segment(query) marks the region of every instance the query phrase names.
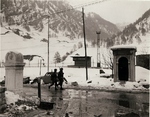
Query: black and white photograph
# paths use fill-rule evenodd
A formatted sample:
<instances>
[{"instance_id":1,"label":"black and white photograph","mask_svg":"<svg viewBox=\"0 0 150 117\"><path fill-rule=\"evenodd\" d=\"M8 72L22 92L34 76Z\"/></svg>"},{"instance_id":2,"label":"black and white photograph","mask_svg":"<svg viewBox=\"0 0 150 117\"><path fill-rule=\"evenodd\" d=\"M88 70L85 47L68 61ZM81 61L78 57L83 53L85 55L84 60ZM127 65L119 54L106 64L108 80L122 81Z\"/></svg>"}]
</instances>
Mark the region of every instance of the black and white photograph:
<instances>
[{"instance_id":1,"label":"black and white photograph","mask_svg":"<svg viewBox=\"0 0 150 117\"><path fill-rule=\"evenodd\" d=\"M149 111L150 69L150 0L0 0L0 86L0 117L150 117Z\"/></svg>"}]
</instances>

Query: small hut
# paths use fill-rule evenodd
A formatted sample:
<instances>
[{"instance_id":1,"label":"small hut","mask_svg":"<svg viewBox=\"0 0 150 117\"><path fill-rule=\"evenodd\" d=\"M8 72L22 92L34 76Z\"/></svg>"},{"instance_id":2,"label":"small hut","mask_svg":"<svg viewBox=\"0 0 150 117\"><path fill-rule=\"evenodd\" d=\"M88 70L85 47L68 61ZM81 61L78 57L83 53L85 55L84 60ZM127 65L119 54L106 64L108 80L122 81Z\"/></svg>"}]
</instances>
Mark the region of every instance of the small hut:
<instances>
[{"instance_id":1,"label":"small hut","mask_svg":"<svg viewBox=\"0 0 150 117\"><path fill-rule=\"evenodd\" d=\"M73 59L74 63L74 67L86 67L86 57L85 56L75 55L76 56L71 56ZM87 56L87 67L91 67L91 56Z\"/></svg>"},{"instance_id":2,"label":"small hut","mask_svg":"<svg viewBox=\"0 0 150 117\"><path fill-rule=\"evenodd\" d=\"M121 45L119 46L115 46L111 47L111 49L113 52L113 61L114 79L115 83L117 81L135 81L135 59L136 47L134 46Z\"/></svg>"}]
</instances>

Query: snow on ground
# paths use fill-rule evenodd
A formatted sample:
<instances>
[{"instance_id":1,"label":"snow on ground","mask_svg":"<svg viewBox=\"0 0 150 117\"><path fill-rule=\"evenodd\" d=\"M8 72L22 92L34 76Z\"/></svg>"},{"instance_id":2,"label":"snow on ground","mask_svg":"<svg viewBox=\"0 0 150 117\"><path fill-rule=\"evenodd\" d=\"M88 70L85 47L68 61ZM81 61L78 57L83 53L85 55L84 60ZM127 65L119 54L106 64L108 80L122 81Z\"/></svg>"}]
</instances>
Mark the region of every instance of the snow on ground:
<instances>
[{"instance_id":1,"label":"snow on ground","mask_svg":"<svg viewBox=\"0 0 150 117\"><path fill-rule=\"evenodd\" d=\"M144 68L137 66L136 69L136 74L135 78L136 76L136 81L142 80L146 80L147 82L148 83L149 83L150 77L150 70L148 70Z\"/></svg>"},{"instance_id":2,"label":"snow on ground","mask_svg":"<svg viewBox=\"0 0 150 117\"><path fill-rule=\"evenodd\" d=\"M144 89L141 85L141 83L149 84L149 75L150 71L140 67L136 67L136 82L126 82L125 84L117 83L119 82L114 83L112 78L104 78L100 75L99 70L100 69L89 68L88 71L88 81L92 81L91 83L87 83L85 73L85 68L70 68L64 67L65 77L68 79L69 83L77 81L79 85L86 86L98 87L107 88L113 88L134 89ZM0 62L5 61L5 56L7 52L11 51L15 51L20 52L24 55L28 54L29 55L37 55L35 54L42 56L44 59L45 65L47 61L47 43L43 42L39 42L44 38L47 39L47 31L43 30L41 34L31 29L33 31L27 32L34 38L32 39L25 39L22 37L15 34L8 28L1 27L1 34L5 33L9 31L6 35L1 35L0 46L1 44L0 51L1 56L0 58ZM60 54L62 56L74 49L74 45L78 46L78 42L83 42L83 39L78 39L70 40L69 38L65 37L59 37L57 38L50 38L50 66L55 66L54 61L54 54L58 51ZM68 56L66 60L62 63L56 65L56 67L51 67L50 70L52 70L55 68L59 69L59 67L69 65L73 65L74 63L71 56L77 54L82 55L80 56L85 55L84 48L80 48L71 55ZM32 79L36 78L35 77L39 76L40 71L40 67L25 67L24 70L24 76L28 76ZM144 53L148 53L150 52L146 49L149 49L149 40L150 34L145 35L147 36L140 37L144 40L143 43L137 46L137 53L141 53L141 51L146 52ZM92 64L91 62L92 67L95 67L97 63L97 48L93 48L89 46L87 49L87 55L92 57L91 60ZM106 56L111 56L109 55L109 51L105 48L100 47L100 56L101 62L103 62L103 55ZM0 80L3 80L5 74L5 70L4 68L0 68ZM42 67L42 75L46 74L47 69L46 67ZM111 70L105 69L103 70L107 73L104 75L109 75L111 74ZM30 64L36 62L34 63L38 64L39 60L38 58L35 58ZM24 33L27 33L26 32L23 28L19 27L19 29ZM11 27L11 29L14 28L18 28L18 27ZM25 61L27 65L29 61ZM137 82L140 81L140 83Z\"/></svg>"},{"instance_id":3,"label":"snow on ground","mask_svg":"<svg viewBox=\"0 0 150 117\"><path fill-rule=\"evenodd\" d=\"M26 112L32 111L36 109L40 102L38 97L36 97L36 98L32 96L28 97L27 96L23 97L23 96L10 91L6 91L5 94L6 102L7 106L4 113L2 114L0 114L0 117L8 117L8 114L11 117L21 116Z\"/></svg>"},{"instance_id":4,"label":"snow on ground","mask_svg":"<svg viewBox=\"0 0 150 117\"><path fill-rule=\"evenodd\" d=\"M146 89L141 85L144 84L149 84L149 79L150 71L144 68L137 66L136 67L136 81L134 82L126 82L125 84L123 83L117 82L113 82L113 79L111 78L105 78L102 76L107 76L111 74L111 70L107 69L104 69L105 73L106 74L99 74L99 69L95 68L89 68L88 71L88 79L86 82L85 68L70 68L64 67L64 71L66 79L68 80L68 84L65 84L64 82L64 87L74 88L75 87L81 88L99 89L115 91L120 91L118 90L125 91L139 91L139 90L143 92L143 91L147 91L150 89ZM17 102L19 100L24 100L23 97L19 96L19 95L9 91L7 91L5 92L6 100L7 104L9 104ZM32 67L34 68L25 68L24 71L24 76L30 76L32 80L33 79L37 76L39 76L38 74L39 72L39 68ZM33 102L38 103L39 99L38 101L37 97L33 97L29 100L35 101ZM32 109L31 107L24 105L22 105L17 107L19 110L19 108L22 109L22 106L26 106L26 108ZM77 82L78 84L78 86L72 86L71 83L73 82ZM46 68L42 68L42 75L44 75L46 70ZM0 73L4 73L4 68L0 68L2 72ZM52 69L57 68L58 70L58 67L53 67L55 68L50 68ZM90 81L92 82L90 83L86 83ZM142 81L140 82L138 84L138 81ZM0 79L1 81L2 79L2 78Z\"/></svg>"},{"instance_id":5,"label":"snow on ground","mask_svg":"<svg viewBox=\"0 0 150 117\"><path fill-rule=\"evenodd\" d=\"M68 73L67 71L66 75L67 75L66 77L69 82L74 82L74 81L78 82L79 85L84 86L89 86L93 87L97 89L102 89L100 88L107 89L117 89L115 88L120 89L128 90L137 89L143 89L145 88L141 85L144 84L149 84L149 77L150 71L143 68L137 66L136 69L136 82L129 82L129 81L124 84L122 84L119 82L114 82L112 78L105 78L102 76L107 76L111 74L111 70L104 69L104 71L107 73L103 74L99 74L99 69L89 69L89 78L87 82L86 79L86 78L84 69L79 68L75 69L74 70L72 73ZM87 83L88 81L92 81L91 83ZM139 83L137 82L140 81Z\"/></svg>"},{"instance_id":6,"label":"snow on ground","mask_svg":"<svg viewBox=\"0 0 150 117\"><path fill-rule=\"evenodd\" d=\"M16 104L14 103L18 101L18 99L22 99L19 95L9 91L6 91L5 94L7 104L12 104L10 103ZM13 97L13 98L12 99L12 97Z\"/></svg>"},{"instance_id":7,"label":"snow on ground","mask_svg":"<svg viewBox=\"0 0 150 117\"><path fill-rule=\"evenodd\" d=\"M136 67L136 80L135 82L131 82L127 81L124 85L124 83L116 82L113 81L113 78L105 78L105 76L110 76L112 71L108 69L103 69L105 72L105 74L101 74L99 73L99 69L95 68L88 68L88 80L86 80L86 69L84 68L70 68L64 67L64 71L66 79L68 80L68 84L63 83L65 87L74 87L70 84L73 82L77 82L79 85L79 87L92 87L96 89L106 89L113 90L117 89L130 90L137 90L135 89L143 90L147 90L141 85L145 84L148 85L149 83L149 79L150 71L144 68L137 66ZM24 68L24 77L29 75L32 80L38 76L39 76L40 69L38 68L33 67L31 68L27 67L29 68ZM41 73L42 76L46 73L47 69L46 67L42 67L41 71L42 75ZM1 68L2 74L4 74L0 76L2 76L4 76L5 70ZM54 67L49 69L52 70L55 68L57 68L59 71L59 67ZM91 83L87 83L87 82L91 81ZM4 79L1 77L1 81L2 80Z\"/></svg>"}]
</instances>

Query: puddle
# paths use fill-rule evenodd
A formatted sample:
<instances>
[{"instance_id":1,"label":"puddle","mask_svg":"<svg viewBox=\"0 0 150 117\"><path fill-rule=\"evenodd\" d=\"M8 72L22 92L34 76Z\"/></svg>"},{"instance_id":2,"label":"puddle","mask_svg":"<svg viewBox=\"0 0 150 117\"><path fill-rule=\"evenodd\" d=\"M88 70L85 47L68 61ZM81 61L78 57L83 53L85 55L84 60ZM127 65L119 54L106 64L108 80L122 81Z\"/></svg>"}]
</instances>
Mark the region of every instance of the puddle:
<instances>
[{"instance_id":1,"label":"puddle","mask_svg":"<svg viewBox=\"0 0 150 117\"><path fill-rule=\"evenodd\" d=\"M144 94L146 93L141 94L129 93L123 93L99 91L89 90L91 91L83 90L66 89L62 91L59 91L61 90L56 91L52 89L49 91L42 92L42 97L45 98L49 98L49 102L56 103L55 108L54 106L55 113L54 111L54 116L62 116L62 112L64 115L66 112L69 113L70 116L79 117L96 117L100 115L102 116L100 117L133 117L131 116L139 117L137 116L144 117L149 117L149 94Z\"/></svg>"},{"instance_id":2,"label":"puddle","mask_svg":"<svg viewBox=\"0 0 150 117\"><path fill-rule=\"evenodd\" d=\"M90 115L96 116L102 114L102 116L100 117L122 117L118 114L120 114L128 116L132 115L136 117L140 116L145 117L149 117L149 94L140 94L122 93L115 93L100 91L91 91L73 90L69 89L68 92L71 99L78 99L79 102L81 106L81 110L82 109L80 113L84 114L82 116L82 117Z\"/></svg>"},{"instance_id":3,"label":"puddle","mask_svg":"<svg viewBox=\"0 0 150 117\"><path fill-rule=\"evenodd\" d=\"M49 90L42 90L42 98L46 100L43 101L54 103L56 103L56 104L52 110L54 112L53 116L55 117L65 115L65 113L67 113L71 116L78 117L99 117L97 116L104 117L139 117L137 116L144 117L149 117L149 94L144 94L146 93L141 94L129 93L121 93L111 92L99 91L89 90L91 91L83 90L66 89L62 91L59 91L61 90L56 91L53 89Z\"/></svg>"}]
</instances>

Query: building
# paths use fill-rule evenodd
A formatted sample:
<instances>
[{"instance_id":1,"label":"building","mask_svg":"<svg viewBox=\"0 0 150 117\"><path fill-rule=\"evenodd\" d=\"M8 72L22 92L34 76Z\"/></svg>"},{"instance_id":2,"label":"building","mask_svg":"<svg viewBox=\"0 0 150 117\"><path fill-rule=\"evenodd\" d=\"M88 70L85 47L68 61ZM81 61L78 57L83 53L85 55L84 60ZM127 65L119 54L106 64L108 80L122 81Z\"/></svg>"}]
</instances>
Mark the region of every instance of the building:
<instances>
[{"instance_id":1,"label":"building","mask_svg":"<svg viewBox=\"0 0 150 117\"><path fill-rule=\"evenodd\" d=\"M143 54L139 55L136 55L136 65L139 66L143 67L149 70L150 70L150 54Z\"/></svg>"},{"instance_id":2,"label":"building","mask_svg":"<svg viewBox=\"0 0 150 117\"><path fill-rule=\"evenodd\" d=\"M74 55L76 56L71 56L73 59L74 63L74 67L86 67L86 60L85 56ZM91 56L87 56L87 67L91 67Z\"/></svg>"},{"instance_id":3,"label":"building","mask_svg":"<svg viewBox=\"0 0 150 117\"><path fill-rule=\"evenodd\" d=\"M117 81L135 81L135 57L136 47L134 46L121 45L119 46L114 46L110 49L113 51L113 65L114 75L114 79L115 83Z\"/></svg>"}]
</instances>

